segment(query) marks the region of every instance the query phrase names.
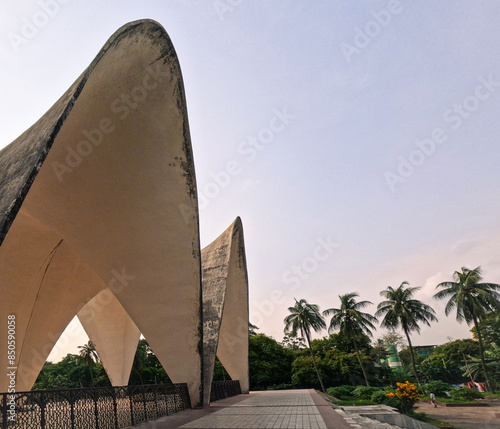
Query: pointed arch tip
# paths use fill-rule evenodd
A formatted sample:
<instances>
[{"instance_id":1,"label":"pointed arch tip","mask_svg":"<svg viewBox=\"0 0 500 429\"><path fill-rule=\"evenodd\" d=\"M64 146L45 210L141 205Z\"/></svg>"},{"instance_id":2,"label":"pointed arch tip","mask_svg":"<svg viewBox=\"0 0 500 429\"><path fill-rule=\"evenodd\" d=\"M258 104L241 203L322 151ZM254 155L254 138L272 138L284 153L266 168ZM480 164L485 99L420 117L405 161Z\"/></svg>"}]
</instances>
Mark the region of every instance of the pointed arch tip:
<instances>
[{"instance_id":1,"label":"pointed arch tip","mask_svg":"<svg viewBox=\"0 0 500 429\"><path fill-rule=\"evenodd\" d=\"M55 140L96 67L111 48L117 46L128 37L135 37L140 34L148 34L147 41L153 45L162 43L160 58L170 59L177 70L181 83L182 79L179 61L172 42L164 27L154 19L142 19L126 23L111 35L85 70L70 87L49 109L41 118L8 145L0 150L0 247L4 241L29 191L50 151ZM183 86L180 90L183 101L182 110L187 113L184 96ZM188 129L185 133L189 134Z\"/></svg>"}]
</instances>

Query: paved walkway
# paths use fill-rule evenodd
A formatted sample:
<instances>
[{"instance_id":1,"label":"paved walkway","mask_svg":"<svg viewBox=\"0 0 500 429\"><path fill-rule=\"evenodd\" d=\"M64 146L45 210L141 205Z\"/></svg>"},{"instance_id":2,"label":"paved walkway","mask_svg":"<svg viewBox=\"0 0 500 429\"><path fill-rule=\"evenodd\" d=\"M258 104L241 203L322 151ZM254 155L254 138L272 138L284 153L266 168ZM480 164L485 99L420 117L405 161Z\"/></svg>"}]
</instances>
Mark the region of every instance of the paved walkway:
<instances>
[{"instance_id":1,"label":"paved walkway","mask_svg":"<svg viewBox=\"0 0 500 429\"><path fill-rule=\"evenodd\" d=\"M489 406L483 407L447 407L439 406L435 408L429 403L419 403L417 411L424 412L430 417L444 421L462 429L500 429L500 401L491 401L485 400L484 402Z\"/></svg>"},{"instance_id":2,"label":"paved walkway","mask_svg":"<svg viewBox=\"0 0 500 429\"><path fill-rule=\"evenodd\" d=\"M340 408L334 406L313 390L290 390L286 391L272 391L252 392L246 395L241 395L216 402L208 408L188 410L134 427L133 429L227 429L240 428L244 429L257 428L267 429L271 428L290 429L306 428L323 429L341 429L368 428L379 429L396 427L349 412L345 412ZM430 404L420 403L418 411L426 412L429 416L448 422L461 429L500 429L500 401L484 401L488 403L488 407L443 407L433 408Z\"/></svg>"},{"instance_id":3,"label":"paved walkway","mask_svg":"<svg viewBox=\"0 0 500 429\"><path fill-rule=\"evenodd\" d=\"M353 429L332 406L317 393L313 390L287 390L283 391L271 391L253 392L216 402L207 408L186 411L135 427L142 429L167 429L180 428L184 429L249 428L269 428L292 429L304 428L317 429Z\"/></svg>"}]
</instances>

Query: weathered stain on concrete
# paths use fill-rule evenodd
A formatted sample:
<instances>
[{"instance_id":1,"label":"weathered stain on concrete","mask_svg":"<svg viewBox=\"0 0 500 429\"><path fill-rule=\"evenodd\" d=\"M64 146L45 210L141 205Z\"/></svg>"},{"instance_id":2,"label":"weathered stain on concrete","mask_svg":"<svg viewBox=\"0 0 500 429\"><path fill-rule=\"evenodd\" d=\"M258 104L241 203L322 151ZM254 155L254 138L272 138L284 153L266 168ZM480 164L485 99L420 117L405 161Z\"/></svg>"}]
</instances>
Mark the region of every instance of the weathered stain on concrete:
<instances>
[{"instance_id":1,"label":"weathered stain on concrete","mask_svg":"<svg viewBox=\"0 0 500 429\"><path fill-rule=\"evenodd\" d=\"M155 21L143 20L124 25L110 38L87 69L43 117L0 153L0 277L2 294L0 317L16 313L18 352L18 390L29 390L56 341L73 316L102 291L110 290L146 338L174 382L188 382L192 404L202 403L201 381L203 365L200 353L202 345L201 271L196 184L183 84L179 63L172 44L164 29ZM114 100L124 94L129 94L142 83L149 67L157 71L155 88L147 92L146 99L123 118L112 107ZM105 119L111 132L105 133L102 143L90 145L89 153L72 165L66 162L69 152L85 139L83 130L94 130ZM49 266L46 262L51 251L63 239ZM181 205L193 208L189 216L182 216ZM6 391L7 377L0 377L0 391ZM57 175L55 165L63 165L64 175ZM7 368L6 353L0 357L0 365ZM48 267L44 276L39 275L43 267Z\"/></svg>"},{"instance_id":2,"label":"weathered stain on concrete","mask_svg":"<svg viewBox=\"0 0 500 429\"><path fill-rule=\"evenodd\" d=\"M248 393L249 387L248 358L248 281L242 224L239 216L229 228L210 244L202 250L203 323L203 335L204 341L203 358L205 371L203 380L205 404L209 404L211 382L213 378L214 365L216 354L233 380L239 380L243 393Z\"/></svg>"}]
</instances>

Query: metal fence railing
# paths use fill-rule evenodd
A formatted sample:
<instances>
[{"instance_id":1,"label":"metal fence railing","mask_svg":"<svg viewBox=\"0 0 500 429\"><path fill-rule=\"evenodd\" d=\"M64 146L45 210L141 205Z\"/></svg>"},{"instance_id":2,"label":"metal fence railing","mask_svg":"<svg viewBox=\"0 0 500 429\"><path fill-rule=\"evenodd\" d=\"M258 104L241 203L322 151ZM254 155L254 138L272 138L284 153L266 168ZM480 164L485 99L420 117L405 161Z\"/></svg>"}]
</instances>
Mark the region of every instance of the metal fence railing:
<instances>
[{"instance_id":1,"label":"metal fence railing","mask_svg":"<svg viewBox=\"0 0 500 429\"><path fill-rule=\"evenodd\" d=\"M188 391L187 384L148 385L115 387L108 387L21 392L0 394L0 429L119 429L162 417L191 407Z\"/></svg>"},{"instance_id":2,"label":"metal fence railing","mask_svg":"<svg viewBox=\"0 0 500 429\"><path fill-rule=\"evenodd\" d=\"M213 381L211 387L210 402L212 402L229 397L238 395L242 393L240 385L239 380L232 380L228 381Z\"/></svg>"}]
</instances>

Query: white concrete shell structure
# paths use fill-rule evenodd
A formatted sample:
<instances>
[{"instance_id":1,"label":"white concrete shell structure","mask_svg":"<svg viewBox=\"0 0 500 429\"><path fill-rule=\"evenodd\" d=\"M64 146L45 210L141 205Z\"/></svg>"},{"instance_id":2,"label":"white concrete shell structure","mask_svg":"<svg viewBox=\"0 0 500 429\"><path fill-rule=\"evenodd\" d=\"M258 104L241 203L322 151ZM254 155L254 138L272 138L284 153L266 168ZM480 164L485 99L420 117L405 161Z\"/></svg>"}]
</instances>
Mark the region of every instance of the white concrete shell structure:
<instances>
[{"instance_id":1,"label":"white concrete shell structure","mask_svg":"<svg viewBox=\"0 0 500 429\"><path fill-rule=\"evenodd\" d=\"M0 320L7 321L7 315L16 315L16 341L17 391L30 389L53 346L69 322L86 304L103 291L110 290L146 338L173 382L187 382L193 406L202 403L202 356L201 272L196 187L182 77L177 57L169 37L160 25L152 21L137 21L124 26L111 37L88 68L42 118L0 153ZM0 367L9 368L5 341L0 347ZM7 391L8 378L4 374L0 378L0 391ZM180 207L190 207L189 213L181 212Z\"/></svg>"},{"instance_id":2,"label":"white concrete shell structure","mask_svg":"<svg viewBox=\"0 0 500 429\"><path fill-rule=\"evenodd\" d=\"M140 331L118 300L109 289L105 289L93 298L77 315L93 345L113 386L124 386L128 384L140 335Z\"/></svg>"},{"instance_id":3,"label":"white concrete shell structure","mask_svg":"<svg viewBox=\"0 0 500 429\"><path fill-rule=\"evenodd\" d=\"M242 393L249 393L248 333L248 280L242 223L239 216L229 228L210 244L202 250L203 322L204 347L203 351L204 369L204 394L205 404L209 404L211 383L213 379L215 357L217 356L233 380L239 380Z\"/></svg>"},{"instance_id":4,"label":"white concrete shell structure","mask_svg":"<svg viewBox=\"0 0 500 429\"><path fill-rule=\"evenodd\" d=\"M204 405L210 404L210 390L214 372L215 357L217 355L233 380L239 380L243 394L249 392L248 336L248 281L242 222L239 216L228 229L209 245L202 250L202 269L204 344L203 349L204 371L203 381L204 389ZM113 385L118 386L127 384L129 378L140 333L122 306L111 296L104 296L105 290L82 309L78 316L96 349ZM113 337L122 338L122 344L117 344ZM106 312L101 310L106 304Z\"/></svg>"}]
</instances>

